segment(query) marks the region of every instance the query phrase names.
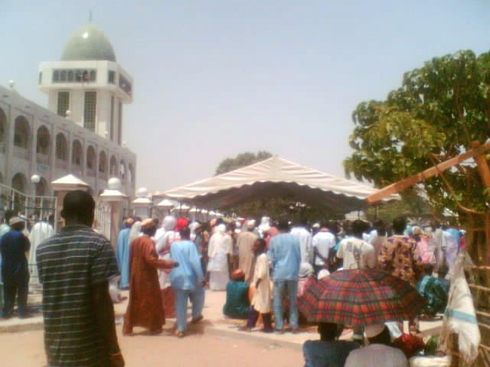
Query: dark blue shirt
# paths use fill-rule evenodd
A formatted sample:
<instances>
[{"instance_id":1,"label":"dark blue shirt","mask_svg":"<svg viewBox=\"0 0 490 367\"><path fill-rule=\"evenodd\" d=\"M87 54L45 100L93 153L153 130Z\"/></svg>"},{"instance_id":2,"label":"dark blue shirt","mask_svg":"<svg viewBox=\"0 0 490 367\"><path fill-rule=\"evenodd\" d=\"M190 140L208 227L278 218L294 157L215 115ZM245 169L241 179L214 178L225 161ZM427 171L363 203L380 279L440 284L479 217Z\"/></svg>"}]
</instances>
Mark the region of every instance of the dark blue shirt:
<instances>
[{"instance_id":1,"label":"dark blue shirt","mask_svg":"<svg viewBox=\"0 0 490 367\"><path fill-rule=\"evenodd\" d=\"M2 273L3 281L6 282L18 280L18 277L22 277L28 275L28 264L26 254L30 248L30 243L27 237L22 232L15 230L11 230L1 237L0 244L0 249L2 257Z\"/></svg>"}]
</instances>

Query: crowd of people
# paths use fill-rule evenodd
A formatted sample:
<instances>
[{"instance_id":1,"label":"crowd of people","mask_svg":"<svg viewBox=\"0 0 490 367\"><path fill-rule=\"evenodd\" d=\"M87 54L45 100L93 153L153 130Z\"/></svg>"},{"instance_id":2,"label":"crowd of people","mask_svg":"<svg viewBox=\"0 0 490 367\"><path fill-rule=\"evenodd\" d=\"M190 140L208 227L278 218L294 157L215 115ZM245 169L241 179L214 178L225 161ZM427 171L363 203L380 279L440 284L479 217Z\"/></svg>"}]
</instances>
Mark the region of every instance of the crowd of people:
<instances>
[{"instance_id":1,"label":"crowd of people","mask_svg":"<svg viewBox=\"0 0 490 367\"><path fill-rule=\"evenodd\" d=\"M154 232L148 237L154 242L154 258L169 261L176 260L172 255L172 248L177 248L182 238L180 232L184 229L190 233L188 240L194 244L198 260L193 259L192 288L206 287L214 291L226 290L228 296L223 312L230 317L248 319L246 329L251 327L259 313L265 321L274 319L274 330L268 321L263 331L297 331L301 317L297 308L297 298L301 296L309 282L339 269L380 268L418 288L428 302L424 316L430 317L443 310L447 299L448 285L445 277L465 239L460 230L446 228L434 223L422 230L420 226L407 224L405 218L396 218L388 229L382 221L376 221L373 225L361 220L315 224L310 228L304 223L291 224L286 220L272 221L265 217L258 226L254 219L238 221L216 219L203 223L167 216L160 225L158 219L148 219L143 223L137 219L127 218L119 236L117 252L121 273L120 288L132 288L124 275L129 273L129 248L133 249L128 234L134 226L143 229L149 225L155 226ZM164 313L174 315L175 288L172 282L172 275L179 273L179 269L169 270L156 265ZM287 309L288 328L284 327L283 318ZM197 271L196 260L200 265Z\"/></svg>"},{"instance_id":2,"label":"crowd of people","mask_svg":"<svg viewBox=\"0 0 490 367\"><path fill-rule=\"evenodd\" d=\"M54 217L51 215L44 219L39 219L35 216L29 220L22 215L12 210L6 210L0 228L0 306L2 318L6 319L11 318L14 314L14 310L15 302L17 302L17 313L20 318L25 318L30 316L27 300L28 300L29 284L39 284L37 271L35 251L38 245L54 234L53 223Z\"/></svg>"},{"instance_id":3,"label":"crowd of people","mask_svg":"<svg viewBox=\"0 0 490 367\"><path fill-rule=\"evenodd\" d=\"M96 294L105 321L97 317L96 324L109 328L102 337L110 349L109 358L122 359L115 335L110 293L103 289L116 279L119 289L129 289L129 298L123 326L123 335L133 335L133 327L145 327L151 335L161 333L166 317L176 317L175 336L184 337L187 331L187 304L192 304L191 324L201 322L206 290L227 292L223 312L228 317L244 320L241 330L252 331L261 319L262 332L296 333L307 321L298 306L298 301L311 285L335 272L345 269L381 269L413 285L427 301L420 318L433 318L446 307L449 285L446 274L451 271L459 250L464 246L464 234L458 229L442 226L435 222L425 226L408 224L404 218L396 218L389 227L379 220L371 224L362 220L322 223L290 222L287 217L274 221L264 216L259 224L252 218L240 220L216 218L206 222L197 222L184 217L167 216L163 219L126 217L118 237L115 251L107 240L89 228L93 221L93 204L80 191L72 197L68 196L62 214L67 226L56 236L49 221L38 221L27 234L25 220L11 212L6 212L4 222L0 228L0 244L3 305L2 317L12 317L16 298L18 303L17 312L20 317L28 317L27 296L30 275L36 275L43 285L43 305L46 327L46 342L48 358L67 361L74 356L59 339L57 316L60 312L60 301L77 303L80 313L88 312L84 303L95 296L80 290L76 301L68 295L58 296L59 287L78 288L80 280L101 288ZM394 336L400 337L401 333L394 325L378 325L353 329L353 341L338 341L344 325L323 323L318 326L320 340L307 341L303 347L306 366L334 365L339 366L405 366L407 354L393 344ZM60 281L57 277L82 267L91 268L89 272L79 272L72 277L64 275ZM409 320L412 333L417 333L417 319ZM82 348L76 352L89 359L94 357ZM371 345L358 350L365 336ZM381 355L385 356L383 360L376 360Z\"/></svg>"}]
</instances>

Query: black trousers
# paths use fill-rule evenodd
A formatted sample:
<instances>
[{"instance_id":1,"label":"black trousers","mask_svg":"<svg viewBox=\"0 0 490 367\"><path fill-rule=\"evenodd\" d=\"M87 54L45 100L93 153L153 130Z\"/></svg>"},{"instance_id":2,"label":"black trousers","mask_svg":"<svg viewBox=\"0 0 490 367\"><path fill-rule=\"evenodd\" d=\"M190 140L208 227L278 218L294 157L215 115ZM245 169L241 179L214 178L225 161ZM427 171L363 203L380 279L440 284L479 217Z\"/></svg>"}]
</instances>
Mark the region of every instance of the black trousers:
<instances>
[{"instance_id":1,"label":"black trousers","mask_svg":"<svg viewBox=\"0 0 490 367\"><path fill-rule=\"evenodd\" d=\"M29 278L28 273L26 276L20 277L17 279L4 279L4 304L2 312L2 317L12 317L14 308L16 297L17 299L17 307L18 315L22 317L27 315L27 306L28 290Z\"/></svg>"}]
</instances>

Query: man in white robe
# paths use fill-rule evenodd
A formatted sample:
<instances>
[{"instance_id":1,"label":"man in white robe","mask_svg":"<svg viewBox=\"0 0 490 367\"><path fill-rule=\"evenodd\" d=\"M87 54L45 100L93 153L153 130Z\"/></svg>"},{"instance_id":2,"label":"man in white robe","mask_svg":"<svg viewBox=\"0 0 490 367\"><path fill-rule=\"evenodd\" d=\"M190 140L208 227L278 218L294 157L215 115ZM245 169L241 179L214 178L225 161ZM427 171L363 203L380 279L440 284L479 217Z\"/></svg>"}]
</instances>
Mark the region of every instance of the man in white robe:
<instances>
[{"instance_id":1,"label":"man in white robe","mask_svg":"<svg viewBox=\"0 0 490 367\"><path fill-rule=\"evenodd\" d=\"M301 262L312 263L313 255L312 236L310 232L306 228L306 222L303 221L299 223L291 229L290 234L297 238L300 242L301 258Z\"/></svg>"},{"instance_id":2,"label":"man in white robe","mask_svg":"<svg viewBox=\"0 0 490 367\"><path fill-rule=\"evenodd\" d=\"M208 270L210 274L210 281L209 286L211 290L225 290L229 279L229 269L230 260L233 250L233 245L231 236L226 233L226 227L223 223L215 227L215 231L209 240L208 253L209 258L208 265Z\"/></svg>"},{"instance_id":3,"label":"man in white robe","mask_svg":"<svg viewBox=\"0 0 490 367\"><path fill-rule=\"evenodd\" d=\"M37 271L36 256L35 256L37 247L44 241L54 235L54 229L52 223L54 223L54 216L50 215L47 222L42 220L38 222L33 226L29 235L29 240L31 244L31 247L29 255L29 264L30 280L31 284L39 284L38 272Z\"/></svg>"}]
</instances>

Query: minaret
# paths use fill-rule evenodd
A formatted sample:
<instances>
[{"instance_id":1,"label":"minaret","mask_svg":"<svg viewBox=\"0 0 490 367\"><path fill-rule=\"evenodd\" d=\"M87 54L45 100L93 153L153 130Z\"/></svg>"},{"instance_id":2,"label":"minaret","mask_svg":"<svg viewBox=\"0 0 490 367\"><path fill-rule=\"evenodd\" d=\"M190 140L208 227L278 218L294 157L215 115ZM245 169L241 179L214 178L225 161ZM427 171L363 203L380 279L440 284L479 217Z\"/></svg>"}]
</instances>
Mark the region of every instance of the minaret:
<instances>
[{"instance_id":1,"label":"minaret","mask_svg":"<svg viewBox=\"0 0 490 367\"><path fill-rule=\"evenodd\" d=\"M105 138L121 145L122 141L123 103L132 103L132 78L116 61L116 57L112 45L103 33L92 24L88 24L73 34L68 40L62 52L61 61L41 63L39 77L39 87L48 94L48 108L59 115L65 117Z\"/></svg>"}]
</instances>

